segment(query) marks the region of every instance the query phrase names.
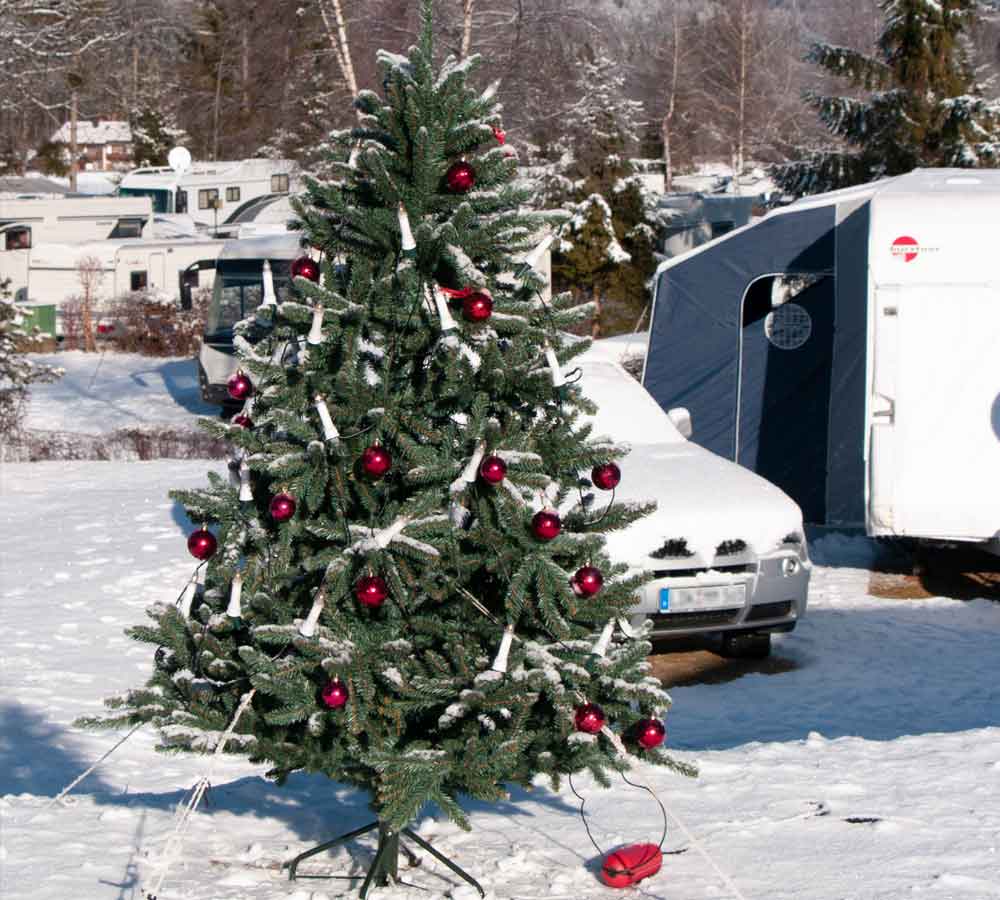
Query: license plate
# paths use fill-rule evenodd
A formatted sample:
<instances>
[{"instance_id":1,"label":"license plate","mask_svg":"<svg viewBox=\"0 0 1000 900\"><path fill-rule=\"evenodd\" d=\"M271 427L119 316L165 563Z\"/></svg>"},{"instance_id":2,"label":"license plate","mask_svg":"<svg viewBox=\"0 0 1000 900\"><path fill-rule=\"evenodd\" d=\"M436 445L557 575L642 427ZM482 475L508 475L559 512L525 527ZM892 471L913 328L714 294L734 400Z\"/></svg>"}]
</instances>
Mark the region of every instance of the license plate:
<instances>
[{"instance_id":1,"label":"license plate","mask_svg":"<svg viewBox=\"0 0 1000 900\"><path fill-rule=\"evenodd\" d=\"M742 607L746 599L746 584L735 584L712 587L668 588L660 588L659 605L661 612L674 612Z\"/></svg>"}]
</instances>

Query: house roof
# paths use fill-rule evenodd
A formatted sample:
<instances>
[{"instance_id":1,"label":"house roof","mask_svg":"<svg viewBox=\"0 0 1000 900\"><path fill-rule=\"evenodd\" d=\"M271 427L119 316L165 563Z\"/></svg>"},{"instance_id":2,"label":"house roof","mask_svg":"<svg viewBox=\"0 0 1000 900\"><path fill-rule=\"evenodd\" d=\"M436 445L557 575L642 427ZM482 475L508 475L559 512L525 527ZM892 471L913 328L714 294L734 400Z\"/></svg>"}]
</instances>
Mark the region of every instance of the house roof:
<instances>
[{"instance_id":1,"label":"house roof","mask_svg":"<svg viewBox=\"0 0 1000 900\"><path fill-rule=\"evenodd\" d=\"M77 124L77 145L97 144L101 145L114 142L119 143L127 143L132 141L132 135L129 123L125 121L106 120L94 122L86 120L80 120ZM51 141L66 144L70 143L70 123L66 122L52 136Z\"/></svg>"},{"instance_id":2,"label":"house roof","mask_svg":"<svg viewBox=\"0 0 1000 900\"><path fill-rule=\"evenodd\" d=\"M68 188L54 181L40 177L29 177L5 176L0 178L0 196L9 195L61 195L68 193Z\"/></svg>"}]
</instances>

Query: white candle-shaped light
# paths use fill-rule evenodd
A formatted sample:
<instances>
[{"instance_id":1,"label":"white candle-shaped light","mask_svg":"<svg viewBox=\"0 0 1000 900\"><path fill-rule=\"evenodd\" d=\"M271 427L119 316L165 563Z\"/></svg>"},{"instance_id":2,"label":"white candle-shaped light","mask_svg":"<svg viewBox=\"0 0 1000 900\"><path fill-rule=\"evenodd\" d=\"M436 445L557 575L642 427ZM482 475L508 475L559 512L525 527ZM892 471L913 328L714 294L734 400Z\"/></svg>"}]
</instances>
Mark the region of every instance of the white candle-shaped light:
<instances>
[{"instance_id":1,"label":"white candle-shaped light","mask_svg":"<svg viewBox=\"0 0 1000 900\"><path fill-rule=\"evenodd\" d=\"M185 587L179 605L179 610L184 618L189 618L194 600L203 593L203 588L204 568L199 566L199 569Z\"/></svg>"},{"instance_id":2,"label":"white candle-shaped light","mask_svg":"<svg viewBox=\"0 0 1000 900\"><path fill-rule=\"evenodd\" d=\"M557 358L554 349L546 342L544 352L546 360L550 369L553 386L558 388L564 385L565 379L563 375Z\"/></svg>"},{"instance_id":3,"label":"white candle-shaped light","mask_svg":"<svg viewBox=\"0 0 1000 900\"><path fill-rule=\"evenodd\" d=\"M316 631L320 615L324 607L324 594L321 589L315 596L310 612L307 617L299 628L299 633L305 637L313 637Z\"/></svg>"},{"instance_id":4,"label":"white candle-shaped light","mask_svg":"<svg viewBox=\"0 0 1000 900\"><path fill-rule=\"evenodd\" d=\"M613 618L607 623L597 641L593 647L591 652L598 657L605 657L609 646L612 639L615 627L615 622Z\"/></svg>"},{"instance_id":5,"label":"white candle-shaped light","mask_svg":"<svg viewBox=\"0 0 1000 900\"><path fill-rule=\"evenodd\" d=\"M551 244L555 237L549 233L525 258L523 264L532 269L536 267Z\"/></svg>"},{"instance_id":6,"label":"white candle-shaped light","mask_svg":"<svg viewBox=\"0 0 1000 900\"><path fill-rule=\"evenodd\" d=\"M239 472L240 487L238 499L242 502L253 502L253 497L249 464L245 458L240 461Z\"/></svg>"},{"instance_id":7,"label":"white candle-shaped light","mask_svg":"<svg viewBox=\"0 0 1000 900\"><path fill-rule=\"evenodd\" d=\"M227 616L234 618L241 618L242 575L237 571L233 577L231 584L229 602L226 612Z\"/></svg>"},{"instance_id":8,"label":"white candle-shaped light","mask_svg":"<svg viewBox=\"0 0 1000 900\"><path fill-rule=\"evenodd\" d=\"M479 468L485 453L485 445L480 443L471 457L462 474L462 480L469 484L473 483L477 480Z\"/></svg>"},{"instance_id":9,"label":"white candle-shaped light","mask_svg":"<svg viewBox=\"0 0 1000 900\"><path fill-rule=\"evenodd\" d=\"M263 290L263 295L262 306L273 306L277 304L277 300L274 286L272 270L268 261L264 260L262 268Z\"/></svg>"},{"instance_id":10,"label":"white candle-shaped light","mask_svg":"<svg viewBox=\"0 0 1000 900\"><path fill-rule=\"evenodd\" d=\"M307 342L311 345L318 345L323 342L322 325L323 321L324 309L320 304L313 307L313 316L310 330L307 337Z\"/></svg>"},{"instance_id":11,"label":"white candle-shaped light","mask_svg":"<svg viewBox=\"0 0 1000 900\"><path fill-rule=\"evenodd\" d=\"M514 634L514 625L507 625L504 631L499 649L491 667L492 671L503 673L507 672L509 654Z\"/></svg>"},{"instance_id":12,"label":"white candle-shaped light","mask_svg":"<svg viewBox=\"0 0 1000 900\"><path fill-rule=\"evenodd\" d=\"M404 257L411 258L416 255L416 243L411 228L407 212L403 203L401 201L398 206L398 218L401 236L401 248Z\"/></svg>"},{"instance_id":13,"label":"white candle-shaped light","mask_svg":"<svg viewBox=\"0 0 1000 900\"><path fill-rule=\"evenodd\" d=\"M314 404L322 424L324 436L325 440L335 442L339 441L339 433L333 421L328 407L322 395L316 395Z\"/></svg>"},{"instance_id":14,"label":"white candle-shaped light","mask_svg":"<svg viewBox=\"0 0 1000 900\"><path fill-rule=\"evenodd\" d=\"M445 294L435 285L432 289L433 299L436 310L440 320L441 330L445 333L456 330L457 327L455 319L452 317Z\"/></svg>"}]
</instances>

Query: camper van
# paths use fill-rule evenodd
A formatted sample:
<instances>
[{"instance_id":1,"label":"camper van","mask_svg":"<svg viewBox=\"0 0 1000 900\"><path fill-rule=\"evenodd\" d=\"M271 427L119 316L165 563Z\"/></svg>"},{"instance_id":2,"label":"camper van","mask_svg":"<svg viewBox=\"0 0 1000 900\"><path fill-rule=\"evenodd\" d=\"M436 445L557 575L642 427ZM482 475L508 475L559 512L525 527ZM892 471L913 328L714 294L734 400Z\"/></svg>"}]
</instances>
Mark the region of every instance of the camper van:
<instances>
[{"instance_id":1,"label":"camper van","mask_svg":"<svg viewBox=\"0 0 1000 900\"><path fill-rule=\"evenodd\" d=\"M807 522L865 527L872 536L902 536L936 542L974 542L1000 550L1000 319L1000 284L991 269L993 229L1000 226L1000 170L926 169L854 188L806 198L661 265L656 274L654 308L642 383L665 411L682 407L691 414L695 442L764 476L800 503Z\"/></svg>"},{"instance_id":2,"label":"camper van","mask_svg":"<svg viewBox=\"0 0 1000 900\"><path fill-rule=\"evenodd\" d=\"M277 299L284 300L290 289L290 263L302 254L300 234L284 233L269 236L227 241L215 259L197 262L198 267L214 261L214 276L213 293L198 359L199 378L202 395L206 402L226 405L230 402L226 388L227 381L237 369L233 343L233 325L254 311L262 303L264 290L263 263L268 262Z\"/></svg>"},{"instance_id":3,"label":"camper van","mask_svg":"<svg viewBox=\"0 0 1000 900\"><path fill-rule=\"evenodd\" d=\"M136 169L124 176L118 190L119 197L145 197L152 201L154 213L188 213L197 224L212 228L225 223L228 217L249 201L266 194L284 194L296 189L298 183L297 164L290 160L249 159L244 161L196 162L178 172L170 167L153 167Z\"/></svg>"},{"instance_id":4,"label":"camper van","mask_svg":"<svg viewBox=\"0 0 1000 900\"><path fill-rule=\"evenodd\" d=\"M15 300L27 307L57 306L68 298L81 293L80 264L87 259L96 260L98 301L108 301L131 292L147 290L178 298L182 296L182 288L188 292L199 287L211 287L213 273L206 266L206 271L191 270L192 263L212 258L222 249L224 242L206 239L173 240L167 241L134 239L74 244L45 244L30 248L24 283L14 292ZM57 334L62 332L56 317Z\"/></svg>"},{"instance_id":5,"label":"camper van","mask_svg":"<svg viewBox=\"0 0 1000 900\"><path fill-rule=\"evenodd\" d=\"M61 243L140 237L146 233L152 222L152 206L150 198L64 195L50 198L35 197L0 199L0 231L3 239L0 243L0 252L26 249L34 243L50 242Z\"/></svg>"}]
</instances>

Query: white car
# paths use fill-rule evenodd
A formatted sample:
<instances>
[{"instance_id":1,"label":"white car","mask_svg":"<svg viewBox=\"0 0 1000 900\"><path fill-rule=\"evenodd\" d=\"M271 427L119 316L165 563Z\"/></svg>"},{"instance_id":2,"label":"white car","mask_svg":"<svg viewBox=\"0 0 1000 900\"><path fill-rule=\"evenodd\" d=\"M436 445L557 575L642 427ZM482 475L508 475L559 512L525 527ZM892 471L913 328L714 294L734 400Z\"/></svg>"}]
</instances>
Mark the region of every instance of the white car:
<instances>
[{"instance_id":1,"label":"white car","mask_svg":"<svg viewBox=\"0 0 1000 900\"><path fill-rule=\"evenodd\" d=\"M618 361L620 342L599 342L578 360L583 392L600 407L593 420L594 436L605 435L633 449L619 464L623 475L614 499L625 501L656 500L658 510L623 530L608 534L607 549L612 558L655 574L630 616L633 627L652 620L652 639L702 634L721 636L723 653L733 656L764 657L770 652L770 633L791 631L806 610L810 568L800 508L784 492L754 473L687 440L692 424L685 410L664 411ZM595 491L595 512L606 496Z\"/></svg>"}]
</instances>

